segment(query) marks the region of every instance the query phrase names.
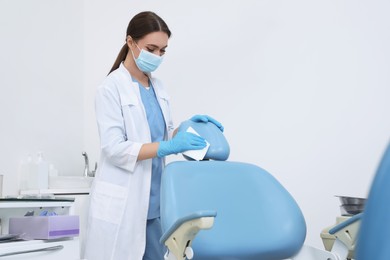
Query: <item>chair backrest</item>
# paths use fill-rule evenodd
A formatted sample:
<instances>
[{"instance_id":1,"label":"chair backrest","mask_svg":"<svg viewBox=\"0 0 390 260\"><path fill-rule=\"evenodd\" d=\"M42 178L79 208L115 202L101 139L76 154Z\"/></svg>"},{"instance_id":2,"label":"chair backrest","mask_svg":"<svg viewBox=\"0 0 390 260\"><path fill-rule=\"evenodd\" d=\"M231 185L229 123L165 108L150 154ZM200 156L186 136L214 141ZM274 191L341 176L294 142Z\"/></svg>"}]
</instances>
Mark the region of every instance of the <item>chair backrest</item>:
<instances>
[{"instance_id":1,"label":"chair backrest","mask_svg":"<svg viewBox=\"0 0 390 260\"><path fill-rule=\"evenodd\" d=\"M168 164L162 176L161 203L161 216L163 233L177 220L194 212L206 210L215 210L217 215L212 229L201 231L192 242L195 254L194 259L209 260L233 260L283 259L288 258L298 252L304 243L306 232L305 220L300 209L294 199L287 191L275 178L262 168L248 163L217 161L181 161Z\"/></svg>"},{"instance_id":2,"label":"chair backrest","mask_svg":"<svg viewBox=\"0 0 390 260\"><path fill-rule=\"evenodd\" d=\"M382 158L372 183L365 207L359 231L356 249L356 260L389 260L390 258L390 179L390 142Z\"/></svg>"},{"instance_id":3,"label":"chair backrest","mask_svg":"<svg viewBox=\"0 0 390 260\"><path fill-rule=\"evenodd\" d=\"M203 160L216 160L223 161L228 159L230 152L230 147L224 135L219 128L212 123L202 123L194 122L189 120L182 122L180 126L179 131L186 131L190 126L201 136L207 140L210 144L209 148ZM183 156L187 159L190 160L190 158Z\"/></svg>"}]
</instances>

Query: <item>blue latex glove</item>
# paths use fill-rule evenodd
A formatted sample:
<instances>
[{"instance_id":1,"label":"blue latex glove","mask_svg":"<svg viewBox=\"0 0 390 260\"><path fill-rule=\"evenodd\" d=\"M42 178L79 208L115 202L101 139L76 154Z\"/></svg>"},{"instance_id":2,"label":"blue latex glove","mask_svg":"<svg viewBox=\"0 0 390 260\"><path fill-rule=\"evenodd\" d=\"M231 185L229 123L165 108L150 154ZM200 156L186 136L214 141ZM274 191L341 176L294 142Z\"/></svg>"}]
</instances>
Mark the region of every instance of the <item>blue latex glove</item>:
<instances>
[{"instance_id":1,"label":"blue latex glove","mask_svg":"<svg viewBox=\"0 0 390 260\"><path fill-rule=\"evenodd\" d=\"M190 150L198 150L202 149L206 147L206 143L205 139L199 136L192 133L186 132L178 132L171 140L167 141L162 141L159 143L159 147L157 152L157 156L160 157L160 158L171 154L175 154Z\"/></svg>"},{"instance_id":2,"label":"blue latex glove","mask_svg":"<svg viewBox=\"0 0 390 260\"><path fill-rule=\"evenodd\" d=\"M49 212L46 210L42 211L39 215L40 216L55 216L58 214L54 212Z\"/></svg>"},{"instance_id":3,"label":"blue latex glove","mask_svg":"<svg viewBox=\"0 0 390 260\"><path fill-rule=\"evenodd\" d=\"M217 126L221 131L222 133L224 130L224 128L221 123L216 120L213 118L207 115L196 115L189 119L194 122L201 122L205 123L210 122Z\"/></svg>"}]
</instances>

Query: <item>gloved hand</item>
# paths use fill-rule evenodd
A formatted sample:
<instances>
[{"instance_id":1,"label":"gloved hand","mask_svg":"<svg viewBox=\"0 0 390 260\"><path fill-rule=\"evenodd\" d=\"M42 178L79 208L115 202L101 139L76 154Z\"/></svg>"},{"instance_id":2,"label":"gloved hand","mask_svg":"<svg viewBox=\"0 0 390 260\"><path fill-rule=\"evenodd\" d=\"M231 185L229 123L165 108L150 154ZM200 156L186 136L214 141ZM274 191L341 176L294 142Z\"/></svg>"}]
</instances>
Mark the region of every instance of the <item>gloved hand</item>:
<instances>
[{"instance_id":1,"label":"gloved hand","mask_svg":"<svg viewBox=\"0 0 390 260\"><path fill-rule=\"evenodd\" d=\"M210 122L217 126L221 131L222 133L224 130L224 128L221 123L216 120L213 118L207 115L196 115L189 119L194 122L201 122L205 123Z\"/></svg>"},{"instance_id":2,"label":"gloved hand","mask_svg":"<svg viewBox=\"0 0 390 260\"><path fill-rule=\"evenodd\" d=\"M192 150L198 150L202 149L206 147L206 143L205 139L199 136L189 132L181 132L179 131L171 140L167 141L162 141L159 143L159 147L157 151L157 156L161 158L162 157L172 154L180 153L185 151Z\"/></svg>"}]
</instances>

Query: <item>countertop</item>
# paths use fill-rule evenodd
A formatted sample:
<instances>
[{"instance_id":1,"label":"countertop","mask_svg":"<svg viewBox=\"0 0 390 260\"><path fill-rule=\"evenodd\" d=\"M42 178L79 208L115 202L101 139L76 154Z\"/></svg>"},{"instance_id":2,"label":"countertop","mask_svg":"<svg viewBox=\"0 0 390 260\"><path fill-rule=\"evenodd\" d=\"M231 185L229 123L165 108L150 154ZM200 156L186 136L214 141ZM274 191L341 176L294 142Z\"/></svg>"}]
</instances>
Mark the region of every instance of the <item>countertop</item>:
<instances>
[{"instance_id":1,"label":"countertop","mask_svg":"<svg viewBox=\"0 0 390 260\"><path fill-rule=\"evenodd\" d=\"M24 190L20 191L21 196L22 195L33 194L44 194L63 195L76 195L89 194L90 190L90 188L85 188L65 189L59 189L55 188L57 189L51 189L31 190Z\"/></svg>"}]
</instances>

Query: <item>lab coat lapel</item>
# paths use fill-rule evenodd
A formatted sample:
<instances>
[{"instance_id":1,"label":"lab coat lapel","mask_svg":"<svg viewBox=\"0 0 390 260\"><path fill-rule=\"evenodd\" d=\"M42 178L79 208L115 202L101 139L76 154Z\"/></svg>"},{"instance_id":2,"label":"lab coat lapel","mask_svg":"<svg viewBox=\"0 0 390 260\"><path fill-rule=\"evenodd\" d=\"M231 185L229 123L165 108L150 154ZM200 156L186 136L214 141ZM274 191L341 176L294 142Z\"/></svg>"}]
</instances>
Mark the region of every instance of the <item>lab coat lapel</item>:
<instances>
[{"instance_id":1,"label":"lab coat lapel","mask_svg":"<svg viewBox=\"0 0 390 260\"><path fill-rule=\"evenodd\" d=\"M170 98L166 91L164 89L156 79L151 79L156 95L158 101L165 121L166 129L167 127L166 131L168 134L168 128L169 122L166 120L170 118L169 111L169 102Z\"/></svg>"},{"instance_id":2,"label":"lab coat lapel","mask_svg":"<svg viewBox=\"0 0 390 260\"><path fill-rule=\"evenodd\" d=\"M137 116L142 116L142 120L138 120L139 124L143 124L140 130L142 131L142 128L145 134L142 139L142 141L147 142L151 142L151 137L150 130L144 105L143 105L138 84L133 81L130 74L123 65L120 67L122 71L120 79L120 83L118 89L120 97L122 108L128 106L135 106L142 111L142 115L138 114ZM133 116L136 116L134 113Z\"/></svg>"}]
</instances>

